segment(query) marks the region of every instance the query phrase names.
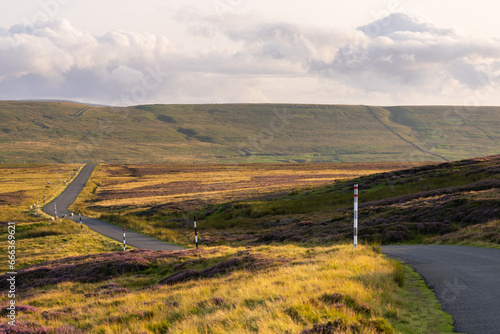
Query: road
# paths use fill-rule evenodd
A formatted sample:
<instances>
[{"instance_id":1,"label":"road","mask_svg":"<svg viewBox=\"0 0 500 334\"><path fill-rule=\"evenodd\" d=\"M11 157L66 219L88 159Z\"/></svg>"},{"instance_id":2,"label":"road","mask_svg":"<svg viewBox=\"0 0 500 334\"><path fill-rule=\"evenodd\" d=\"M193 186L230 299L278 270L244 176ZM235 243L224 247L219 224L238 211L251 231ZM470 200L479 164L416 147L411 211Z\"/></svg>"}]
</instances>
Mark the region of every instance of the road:
<instances>
[{"instance_id":1,"label":"road","mask_svg":"<svg viewBox=\"0 0 500 334\"><path fill-rule=\"evenodd\" d=\"M404 262L416 270L425 280L428 285L433 289L445 312L451 314L455 322L455 331L460 333L481 334L500 333L500 249L479 248L458 246L430 245L414 245L410 246L382 246L382 252L390 257Z\"/></svg>"},{"instance_id":2,"label":"road","mask_svg":"<svg viewBox=\"0 0 500 334\"><path fill-rule=\"evenodd\" d=\"M84 166L79 174L71 184L55 199L43 207L42 211L50 215L55 216L54 202L57 204L57 213L59 217L65 214L69 217L70 212L68 208L76 199L88 181L96 165L89 164ZM156 250L164 250L168 251L185 249L182 247L164 242L160 240L127 230L126 235L126 244L136 248ZM94 231L112 239L123 242L123 228L100 220L82 216L82 222ZM72 217L75 222L79 222L79 216Z\"/></svg>"}]
</instances>

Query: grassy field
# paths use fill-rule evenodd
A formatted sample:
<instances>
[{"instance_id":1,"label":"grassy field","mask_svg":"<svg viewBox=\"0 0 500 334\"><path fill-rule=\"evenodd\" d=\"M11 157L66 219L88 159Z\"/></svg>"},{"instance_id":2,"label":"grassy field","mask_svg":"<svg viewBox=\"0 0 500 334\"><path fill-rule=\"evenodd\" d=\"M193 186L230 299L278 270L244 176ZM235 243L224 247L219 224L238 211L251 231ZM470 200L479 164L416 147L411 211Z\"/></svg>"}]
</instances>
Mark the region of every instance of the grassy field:
<instances>
[{"instance_id":1,"label":"grassy field","mask_svg":"<svg viewBox=\"0 0 500 334\"><path fill-rule=\"evenodd\" d=\"M182 162L186 163L323 162L436 161L452 160L498 154L500 134L498 124L500 108L488 107L469 108L447 107L378 107L335 105L222 104L218 105L152 105L124 108L88 107L80 104L57 102L18 102L0 101L0 162L58 162L66 163L88 161L112 163L149 163Z\"/></svg>"},{"instance_id":2,"label":"grassy field","mask_svg":"<svg viewBox=\"0 0 500 334\"><path fill-rule=\"evenodd\" d=\"M443 239L457 240L465 227L471 229L469 241L476 242L480 239L496 246L499 240L494 238L494 225L487 233L473 236L474 227L482 231L485 224L500 218L500 155L447 163L426 165L369 175L359 164L358 177L348 180L332 180L337 172L326 173L325 165L317 166L316 177L325 176L326 187L320 180L315 185L301 184L304 180L300 171L288 171L290 188L286 190L277 177L275 184L260 170L253 183L227 172L225 182L213 182L206 178L204 166L188 169L182 177L189 182L180 182L177 174L167 167L139 165L131 166L102 166L94 180L92 191L88 190L87 202L81 202L79 208L103 219L164 240L193 247L192 227L193 217L197 218L201 243L205 245L248 245L290 242L308 245L328 244L352 240L353 183L359 183L360 189L359 238L368 242L378 241L386 244L447 242ZM258 188L260 177L267 181ZM254 165L253 169L274 167ZM116 171L126 169L128 175ZM217 171L215 167L213 176L217 179ZM390 165L379 166L390 170ZM203 188L203 184L216 185ZM280 175L283 171L271 171Z\"/></svg>"},{"instance_id":3,"label":"grassy field","mask_svg":"<svg viewBox=\"0 0 500 334\"><path fill-rule=\"evenodd\" d=\"M78 170L78 165L70 165L50 164L46 165L34 164L0 164L0 220L16 220L25 221L28 219L36 219L33 214L37 211L29 207L37 204L37 198L41 207L45 199L47 203L53 198L53 194L57 196L62 191Z\"/></svg>"},{"instance_id":4,"label":"grassy field","mask_svg":"<svg viewBox=\"0 0 500 334\"><path fill-rule=\"evenodd\" d=\"M122 213L127 211L137 212L154 207L165 210L176 211L186 211L212 204L251 199L262 199L280 196L307 188L312 189L353 178L396 169L402 165L398 163L375 163L341 164L324 163L320 164L217 164L211 165L189 164L106 165L102 165L92 180L100 185L88 211L114 213L117 209ZM412 166L409 162L404 166Z\"/></svg>"},{"instance_id":5,"label":"grassy field","mask_svg":"<svg viewBox=\"0 0 500 334\"><path fill-rule=\"evenodd\" d=\"M351 246L337 246L310 248L277 245L248 248L244 247L215 247L179 252L128 251L67 258L29 267L19 272L17 281L20 307L18 318L19 328L27 329L26 333L48 333L50 329L63 333L91 332L96 333L358 333L452 333L451 318L440 311L439 306L417 275L379 254L370 247L364 246L354 251Z\"/></svg>"},{"instance_id":6,"label":"grassy field","mask_svg":"<svg viewBox=\"0 0 500 334\"><path fill-rule=\"evenodd\" d=\"M286 244L282 243L221 246L204 246L199 250L189 250L171 253L135 250L120 252L120 245L68 220L60 220L54 223L26 212L26 203L32 203L33 195L44 190L46 184L29 175L46 173L56 180L74 167L62 165L60 170L38 165L0 168L0 172L19 180L4 189L8 192L24 190L25 198L14 203L6 203L6 193L2 207L9 209L16 222L17 274L16 284L17 328L9 333L296 333L452 333L452 318L441 310L432 293L412 270L382 256L378 245L361 245L354 251L351 245L315 243ZM315 169L311 167L303 172L287 166L290 177L273 184L267 190L264 183L251 183L251 179L258 176L283 175L283 166L252 166L259 171L242 184L240 170L225 182L248 185L251 194L258 188L257 194L272 202L283 200L282 193L291 198L307 197L310 191L318 192L322 182L317 182L322 174L326 181L346 173L329 173L325 167ZM159 175L153 167L120 179L123 166L99 166L76 205L83 207L106 190L107 186L117 186L123 182L133 184L133 180L163 184L165 165ZM193 208L203 211L207 205L218 206L219 191L215 191L214 204L203 202ZM1 223L0 247L6 249L6 223ZM7 298L5 294L0 297L0 312L4 317ZM135 208L147 213L152 209L146 200ZM117 178L109 184L103 184L101 177L110 173ZM242 199L247 195L230 193L225 199ZM155 212L179 215L168 207ZM0 276L0 288L5 291L6 277ZM367 165L357 170L358 176L367 173ZM2 322L0 332L12 329ZM295 189L302 186L313 187L308 190ZM386 166L381 165L373 169L385 170ZM137 172L146 166L135 166ZM195 174L192 169L185 176ZM141 217L130 213L127 217ZM193 178L197 183L204 178Z\"/></svg>"},{"instance_id":7,"label":"grassy field","mask_svg":"<svg viewBox=\"0 0 500 334\"><path fill-rule=\"evenodd\" d=\"M218 210L220 206L230 206L234 203L259 200L264 202L285 196L296 196L302 193L319 189L327 185L357 177L393 170L403 166L409 166L415 164L385 163L373 163L345 164L324 163L320 164L228 164L206 165L194 164L102 165L97 168L85 190L73 207L73 211L81 211L88 215L109 220L147 234L192 247L191 231L186 229L170 229L170 225L185 225L189 217L205 218L207 212ZM261 225L253 225L243 228L251 234L262 229ZM220 223L236 225L230 218ZM211 239L205 234L204 242ZM169 223L164 223L168 218L173 220ZM205 231L205 220L201 227Z\"/></svg>"},{"instance_id":8,"label":"grassy field","mask_svg":"<svg viewBox=\"0 0 500 334\"><path fill-rule=\"evenodd\" d=\"M78 165L63 165L1 164L0 169L0 249L6 250L8 245L7 234L7 222L16 222L16 252L17 256L16 267L20 268L45 261L70 256L116 250L120 250L120 244L91 231L86 226L82 229L70 220L51 221L40 212L35 216L36 208L29 209L39 198L39 207L43 206L44 192L48 203L52 198L53 186L56 197L64 189L67 183L75 174L78 170ZM7 272L7 251L0 252L1 273ZM58 187L61 181L61 188Z\"/></svg>"}]
</instances>

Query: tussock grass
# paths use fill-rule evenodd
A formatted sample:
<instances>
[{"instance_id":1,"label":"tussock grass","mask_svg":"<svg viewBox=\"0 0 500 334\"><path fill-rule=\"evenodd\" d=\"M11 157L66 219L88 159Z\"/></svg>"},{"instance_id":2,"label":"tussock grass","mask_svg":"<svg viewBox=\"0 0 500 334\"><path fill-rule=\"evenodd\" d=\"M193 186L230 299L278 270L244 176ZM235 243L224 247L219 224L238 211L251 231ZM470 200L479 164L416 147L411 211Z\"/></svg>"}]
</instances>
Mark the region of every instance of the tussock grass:
<instances>
[{"instance_id":1,"label":"tussock grass","mask_svg":"<svg viewBox=\"0 0 500 334\"><path fill-rule=\"evenodd\" d=\"M53 328L59 327L65 323L91 333L160 333L164 332L181 333L314 333L313 329L329 327L343 333L398 333L403 328L413 328L415 333L451 332L451 319L443 316L430 296L422 296L416 289L412 275L409 284L412 290L403 290L393 279L393 262L376 253L368 246L360 246L354 251L351 245L310 248L277 245L257 247L225 247L207 248L198 255L190 250L184 258L169 258L145 271L114 277L110 281L97 283L80 283L68 282L33 290L22 299L22 303L36 307L41 312L22 315L22 320L35 322ZM257 256L271 260L288 259L284 264L258 270L246 267L236 268L209 278L200 278L165 286L157 283L164 277L188 268L201 270L217 263L240 256L242 254ZM418 300L411 298L414 294L418 295Z\"/></svg>"},{"instance_id":2,"label":"tussock grass","mask_svg":"<svg viewBox=\"0 0 500 334\"><path fill-rule=\"evenodd\" d=\"M103 237L66 219L48 223L41 220L18 221L17 265L22 276L24 270L35 270L34 265L39 264L39 272L49 271L36 279L38 287L30 288L28 281L22 281L17 302L25 307L18 314L18 323L52 330L64 328L68 332L81 330L85 333L315 333L323 331L350 333L422 333L451 332L451 318L442 312L433 296L414 272L382 256L378 242L360 246L355 251L351 245L322 245L318 242L292 244L272 243L261 245L235 240L233 231L239 229L248 235L262 226L260 219L271 219L266 216L250 217L255 204L265 206L266 202L261 200L197 209L193 212L205 219L199 224L203 238L208 238L206 232L214 227L229 246L211 247L179 252L174 255L167 253L133 251L91 256L80 261L82 255L121 250L121 244ZM105 218L155 235L164 230L163 238L187 244L187 236L192 234L192 227L182 219L184 213L172 215L179 220L173 222L158 213L154 215L111 215ZM96 199L103 186L99 179L103 169L96 169L93 182L88 184L76 207L87 214L92 212L84 207ZM312 196L326 196L332 188L324 190L294 191L274 201L295 201ZM291 220L282 218L279 213L270 224L293 224ZM20 213L21 206L8 206L11 213ZM226 221L209 218L235 214ZM336 204L340 209L344 194L340 193ZM105 258L113 262L113 266L106 266ZM0 305L8 300L2 295ZM130 182L136 177L124 176ZM3 231L0 240L7 240ZM299 210L309 210L306 204ZM51 270L62 275L50 275ZM8 246L0 241L0 248ZM86 279L77 275L91 275Z\"/></svg>"},{"instance_id":3,"label":"tussock grass","mask_svg":"<svg viewBox=\"0 0 500 334\"><path fill-rule=\"evenodd\" d=\"M70 220L65 219L61 219L55 222L31 222L23 223L21 222L16 224L16 269L20 269L27 266L54 259L64 258L70 256L97 253L111 251L117 251L121 249L121 244L94 232L85 226L81 229L79 225ZM2 225L0 235L0 249L7 249L8 244L7 239L7 229ZM0 255L0 261L7 264L7 253L3 251ZM0 273L8 272L7 268L3 266Z\"/></svg>"},{"instance_id":4,"label":"tussock grass","mask_svg":"<svg viewBox=\"0 0 500 334\"><path fill-rule=\"evenodd\" d=\"M43 194L46 193L46 203L52 199L52 187L56 187L56 196L59 192L59 181L61 181L61 192L67 186L70 175L77 171L77 165L8 164L1 164L0 170L0 221L7 221L16 222L16 269L48 260L70 256L100 252L119 250L120 244L96 233L86 227L82 229L72 221L61 219L54 222L49 220L41 215L35 216L35 210L29 210L29 206L35 204L38 197L40 207L43 207ZM0 249L6 250L8 245L7 238L7 229L5 224L0 224ZM7 252L1 251L0 256L0 262L7 264ZM5 265L0 268L1 273L8 271ZM22 194L12 198L12 194Z\"/></svg>"}]
</instances>

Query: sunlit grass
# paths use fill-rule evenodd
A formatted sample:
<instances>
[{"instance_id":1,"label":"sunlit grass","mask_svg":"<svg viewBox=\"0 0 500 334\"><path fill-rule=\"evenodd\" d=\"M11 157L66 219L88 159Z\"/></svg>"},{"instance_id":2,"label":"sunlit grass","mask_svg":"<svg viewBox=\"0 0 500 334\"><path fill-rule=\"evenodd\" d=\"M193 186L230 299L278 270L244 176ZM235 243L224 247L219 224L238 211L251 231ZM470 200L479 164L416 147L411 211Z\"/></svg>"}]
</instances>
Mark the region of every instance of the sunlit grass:
<instances>
[{"instance_id":1,"label":"sunlit grass","mask_svg":"<svg viewBox=\"0 0 500 334\"><path fill-rule=\"evenodd\" d=\"M350 245L312 248L273 245L253 248L238 248L218 247L200 255L198 263L186 267L198 270L222 259L233 258L242 253L258 255L271 261L287 259L287 263L262 270L236 269L230 273L168 285L155 285L158 281L174 272L173 268L180 261L168 259L141 278L135 278L131 275L116 277L112 281L130 292L108 295L93 292L108 282L89 284L67 282L44 289L35 289L32 294L21 302L39 308L40 314L22 314L20 320L31 321L54 328L67 323L90 332L99 333L161 333L165 332L180 333L299 333L304 330L334 322L338 331L346 333L385 333L400 332L411 327L413 333L451 332L451 319L444 315L430 295L424 295L415 275L406 270L404 274L411 290L403 290L394 280L394 263L374 251L370 247L360 246L356 251ZM41 316L42 312L58 314L55 319Z\"/></svg>"},{"instance_id":2,"label":"sunlit grass","mask_svg":"<svg viewBox=\"0 0 500 334\"><path fill-rule=\"evenodd\" d=\"M101 173L93 179L102 186L96 191L95 200L91 209L95 211L109 211L117 207L131 208L135 210L165 203L170 203L193 208L200 205L211 203L222 203L231 201L286 193L297 189L316 188L339 181L394 169L400 164L310 164L278 165L274 164L194 165L183 165L179 164L163 165L104 165Z\"/></svg>"},{"instance_id":3,"label":"sunlit grass","mask_svg":"<svg viewBox=\"0 0 500 334\"><path fill-rule=\"evenodd\" d=\"M53 222L43 215L40 210L35 217L36 210L33 206L38 198L40 209L43 205L43 195L46 194L46 203L52 199L52 186L56 196L64 190L77 171L77 165L1 164L0 169L0 197L3 201L0 205L0 221L16 222L16 270L37 263L57 258L93 253L111 251L120 249L120 244L90 230L84 226L81 230L80 226L69 220L60 220ZM2 224L0 232L0 249L7 249L8 244L6 224ZM7 252L0 252L1 272L7 272ZM61 188L58 187L61 180Z\"/></svg>"},{"instance_id":4,"label":"sunlit grass","mask_svg":"<svg viewBox=\"0 0 500 334\"><path fill-rule=\"evenodd\" d=\"M45 203L47 203L55 196L64 190L77 171L78 165L48 165L26 164L1 164L0 169L0 208L0 220L13 220L26 219L29 215L33 216L35 210L29 207L37 204L37 198L39 206L43 206L45 196Z\"/></svg>"}]
</instances>

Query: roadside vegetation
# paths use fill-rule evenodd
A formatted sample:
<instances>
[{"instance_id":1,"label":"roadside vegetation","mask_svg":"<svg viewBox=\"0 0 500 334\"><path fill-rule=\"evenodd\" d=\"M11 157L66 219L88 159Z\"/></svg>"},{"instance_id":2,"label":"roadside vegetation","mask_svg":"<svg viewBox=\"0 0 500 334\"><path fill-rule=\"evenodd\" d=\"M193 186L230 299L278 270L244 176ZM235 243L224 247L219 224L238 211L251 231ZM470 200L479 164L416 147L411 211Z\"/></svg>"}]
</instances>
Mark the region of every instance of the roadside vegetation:
<instances>
[{"instance_id":1,"label":"roadside vegetation","mask_svg":"<svg viewBox=\"0 0 500 334\"><path fill-rule=\"evenodd\" d=\"M292 188L251 200L252 193L260 193L253 188L243 189L238 197L221 197L221 190L207 188L201 193L195 169L183 176L191 182L181 183L171 179L171 172L148 166L104 166L97 181L103 186L93 192L92 199L85 204L87 212L103 219L164 240L194 247L192 234L193 218L197 219L201 243L205 245L254 245L275 243L299 243L305 245L324 245L352 240L352 220L353 186L356 182L360 186L359 225L359 238L367 242L380 242L384 244L411 243L437 243L454 242L459 238L461 244L482 242L497 246L498 240L495 236L495 225L486 228L487 224L500 218L500 155L446 163L426 165L366 175L347 180L343 179L334 180L327 186L321 185ZM172 201L162 204L154 203L140 192L155 189ZM129 174L124 178L112 176L116 168L128 168ZM200 194L196 200L182 194ZM155 174L153 182L145 171ZM168 192L172 183L176 187L174 192ZM232 178L231 171L225 171L228 179ZM217 187L224 188L224 182L219 182ZM237 188L238 183L226 182ZM116 202L109 196L116 196Z\"/></svg>"},{"instance_id":2,"label":"roadside vegetation","mask_svg":"<svg viewBox=\"0 0 500 334\"><path fill-rule=\"evenodd\" d=\"M18 274L19 306L18 327L26 329L25 333L76 333L81 332L104 333L321 333L421 333L452 332L451 318L440 310L439 305L416 274L405 268L402 274L400 265L382 256L369 246L361 246L355 250L349 245L307 248L290 245L274 245L253 247L213 247L175 252L137 250L72 257L43 263L20 270ZM0 277L1 284L5 285L5 277Z\"/></svg>"},{"instance_id":3,"label":"roadside vegetation","mask_svg":"<svg viewBox=\"0 0 500 334\"><path fill-rule=\"evenodd\" d=\"M263 236L280 228L294 228L307 225L297 218L305 212L313 214L314 208L320 209L318 214L311 216L321 218L329 204L343 209L342 200L352 197L350 181L342 177L328 187L318 183L289 186L282 185L269 191L262 189L257 200L251 200L252 191L234 195L235 202L218 203L207 198L194 204L179 203L192 211L172 210L172 206L148 206L142 201L138 207L116 208L111 218L131 225L135 220L138 229L149 221L151 234L169 240L176 237L181 244L191 245L192 232L190 214L196 214L200 219L202 242L201 249L172 252L140 250L119 251L121 245L67 220L53 222L26 211L26 203L3 205L14 213L17 229L17 328L13 330L5 324L0 325L0 333L285 333L452 333L452 318L441 310L432 293L417 274L410 269L380 254L380 242L363 243L355 250L341 239L267 240ZM103 181L110 170L117 170L120 166L99 166L75 206L87 213L103 214L91 209L99 206L99 195L106 192L109 185ZM133 184L138 175L125 175L122 180L118 170L112 185L119 189L123 181ZM338 193L336 186L348 189L337 198L321 201L321 197ZM5 294L0 299L0 313L5 314L7 300ZM0 247L6 248L6 229L2 229ZM308 235L307 229L296 229L295 235ZM0 276L0 287L5 291L6 277ZM254 218L247 207L260 209ZM290 202L297 204L303 199L306 203L294 209ZM285 213L272 211L281 204ZM149 181L143 174L138 182ZM243 235L250 235L253 239L243 239ZM321 178L319 173L309 179ZM27 196L27 203L32 202L32 197ZM299 214L288 210L301 210Z\"/></svg>"},{"instance_id":4,"label":"roadside vegetation","mask_svg":"<svg viewBox=\"0 0 500 334\"><path fill-rule=\"evenodd\" d=\"M45 193L46 204L51 201L53 188L56 196L65 188L69 181L78 171L77 165L45 165L23 164L1 164L0 169L0 229L0 249L6 250L8 245L7 234L7 222L16 222L16 268L22 268L33 264L70 256L119 250L119 243L95 233L86 227L80 228L80 226L69 220L60 219L54 222L48 216L41 212L41 208L44 204L43 199ZM7 272L7 251L0 252L1 273ZM38 197L40 209L37 213L35 205Z\"/></svg>"}]
</instances>

